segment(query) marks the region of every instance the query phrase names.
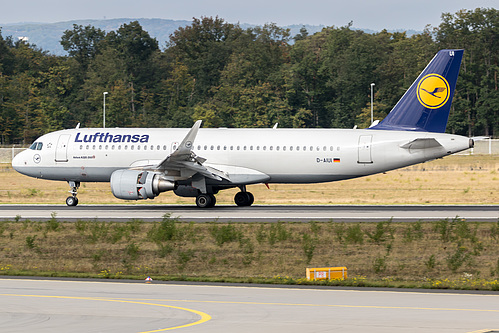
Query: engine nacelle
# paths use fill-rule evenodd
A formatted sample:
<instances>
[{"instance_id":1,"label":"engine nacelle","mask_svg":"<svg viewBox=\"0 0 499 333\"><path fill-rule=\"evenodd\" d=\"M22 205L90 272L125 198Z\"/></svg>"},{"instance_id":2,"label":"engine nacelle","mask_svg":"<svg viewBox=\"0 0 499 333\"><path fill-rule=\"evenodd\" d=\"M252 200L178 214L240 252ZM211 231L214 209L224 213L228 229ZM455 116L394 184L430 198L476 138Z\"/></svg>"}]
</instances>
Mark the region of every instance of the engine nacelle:
<instances>
[{"instance_id":1,"label":"engine nacelle","mask_svg":"<svg viewBox=\"0 0 499 333\"><path fill-rule=\"evenodd\" d=\"M151 199L159 195L159 193L175 189L176 187L175 183L171 181L163 179L160 174L141 170L118 170L112 173L110 181L111 189L114 196L120 199L130 200Z\"/></svg>"}]
</instances>

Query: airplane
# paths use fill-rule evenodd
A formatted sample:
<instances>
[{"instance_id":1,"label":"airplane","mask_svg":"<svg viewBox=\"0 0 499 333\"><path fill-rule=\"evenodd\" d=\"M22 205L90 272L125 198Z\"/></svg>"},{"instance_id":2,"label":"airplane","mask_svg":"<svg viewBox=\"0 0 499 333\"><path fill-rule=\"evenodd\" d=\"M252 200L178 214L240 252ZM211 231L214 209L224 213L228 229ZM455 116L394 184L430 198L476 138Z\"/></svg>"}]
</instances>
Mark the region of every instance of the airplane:
<instances>
[{"instance_id":1,"label":"airplane","mask_svg":"<svg viewBox=\"0 0 499 333\"><path fill-rule=\"evenodd\" d=\"M78 128L56 131L40 137L26 150L16 155L11 164L15 170L30 177L68 182L71 195L65 200L68 206L78 205L77 192L81 182L108 182L115 197L127 200L153 199L164 191L172 191L178 196L195 198L197 207L208 208L215 206L217 192L231 188L240 188L234 199L236 206L252 206L255 196L246 190L249 184L292 183L298 184L331 182L379 173L443 157L473 147L473 139L445 133L451 104L464 50L441 50L434 57L382 122L374 122L368 129L296 129L274 128L237 129L229 128L201 129L201 120L196 121L191 129L167 128Z\"/></svg>"}]
</instances>

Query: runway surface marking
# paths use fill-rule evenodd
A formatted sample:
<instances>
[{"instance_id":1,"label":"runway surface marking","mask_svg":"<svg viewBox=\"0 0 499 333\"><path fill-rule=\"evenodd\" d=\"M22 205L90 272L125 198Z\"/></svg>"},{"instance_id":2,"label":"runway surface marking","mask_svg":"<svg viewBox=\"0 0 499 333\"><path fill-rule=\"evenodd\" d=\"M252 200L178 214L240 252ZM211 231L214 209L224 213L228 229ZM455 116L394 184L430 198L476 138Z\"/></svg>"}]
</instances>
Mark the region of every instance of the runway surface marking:
<instances>
[{"instance_id":1,"label":"runway surface marking","mask_svg":"<svg viewBox=\"0 0 499 333\"><path fill-rule=\"evenodd\" d=\"M444 308L426 307L382 306L356 305L328 304L287 303L267 302L254 302L232 301L214 301L192 300L157 299L133 299L137 301L153 301L170 302L193 303L227 304L256 305L285 306L321 307L353 308L389 309L419 310L444 311L454 311L477 312L486 312L499 313L499 310L487 309L477 309L455 308ZM119 298L115 299L119 301Z\"/></svg>"},{"instance_id":2,"label":"runway surface marking","mask_svg":"<svg viewBox=\"0 0 499 333\"><path fill-rule=\"evenodd\" d=\"M32 295L10 294L0 294L0 296L21 297L53 298L58 299L71 299L84 300L99 301L110 302L125 303L145 305L163 307L175 309L190 312L195 314L201 317L201 319L195 322L183 325L161 329L141 332L139 333L147 333L160 332L182 328L188 327L204 323L211 320L211 316L205 313L196 310L180 307L162 304L142 302L147 300L136 300L114 299L103 298L83 297L58 296L38 295Z\"/></svg>"}]
</instances>

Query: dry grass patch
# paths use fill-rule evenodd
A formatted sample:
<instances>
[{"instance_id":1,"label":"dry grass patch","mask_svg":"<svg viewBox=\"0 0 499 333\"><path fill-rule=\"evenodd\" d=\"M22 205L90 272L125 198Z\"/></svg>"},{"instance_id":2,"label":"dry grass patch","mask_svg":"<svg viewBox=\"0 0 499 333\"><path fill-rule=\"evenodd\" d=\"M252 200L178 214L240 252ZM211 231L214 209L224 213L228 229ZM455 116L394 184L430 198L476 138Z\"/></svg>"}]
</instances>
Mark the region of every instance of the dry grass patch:
<instances>
[{"instance_id":1,"label":"dry grass patch","mask_svg":"<svg viewBox=\"0 0 499 333\"><path fill-rule=\"evenodd\" d=\"M249 190L255 195L256 204L499 204L499 156L479 155L472 156L456 155L406 168L361 178L331 183L290 185L284 184L270 184L270 191L263 185L249 186ZM64 182L49 181L30 178L19 174L12 170L10 166L5 165L0 170L0 203L31 203L62 204L68 195L69 186ZM78 196L81 204L98 204L125 203L125 201L115 198L112 194L108 183L82 183ZM170 192L165 192L153 200L140 201L144 204L194 204L193 198L181 198ZM218 204L233 204L233 197L238 190L233 189L219 192L217 199Z\"/></svg>"},{"instance_id":2,"label":"dry grass patch","mask_svg":"<svg viewBox=\"0 0 499 333\"><path fill-rule=\"evenodd\" d=\"M471 223L458 219L433 222L393 223L389 221L377 223L237 223L182 223L165 216L162 222L152 223L133 221L126 223L85 222L63 223L54 218L47 222L2 222L0 228L0 268L4 274L18 274L29 271L33 274L45 274L84 273L96 276L119 278L123 276L163 278L181 277L267 279L279 276L288 276L291 280L304 278L306 267L347 266L350 277L372 280L393 280L423 283L427 281L461 278L495 280L499 277L499 223Z\"/></svg>"}]
</instances>

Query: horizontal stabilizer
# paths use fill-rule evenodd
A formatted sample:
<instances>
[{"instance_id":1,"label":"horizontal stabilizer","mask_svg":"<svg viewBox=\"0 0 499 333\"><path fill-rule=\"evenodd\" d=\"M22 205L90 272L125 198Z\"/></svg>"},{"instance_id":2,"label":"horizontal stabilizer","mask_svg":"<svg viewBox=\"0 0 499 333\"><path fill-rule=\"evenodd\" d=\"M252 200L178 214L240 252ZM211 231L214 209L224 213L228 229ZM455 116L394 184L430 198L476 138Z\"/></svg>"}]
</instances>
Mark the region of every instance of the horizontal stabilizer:
<instances>
[{"instance_id":1,"label":"horizontal stabilizer","mask_svg":"<svg viewBox=\"0 0 499 333\"><path fill-rule=\"evenodd\" d=\"M427 149L441 147L443 146L435 139L433 138L419 138L411 141L399 147L406 149L412 149L410 150L417 149Z\"/></svg>"}]
</instances>

